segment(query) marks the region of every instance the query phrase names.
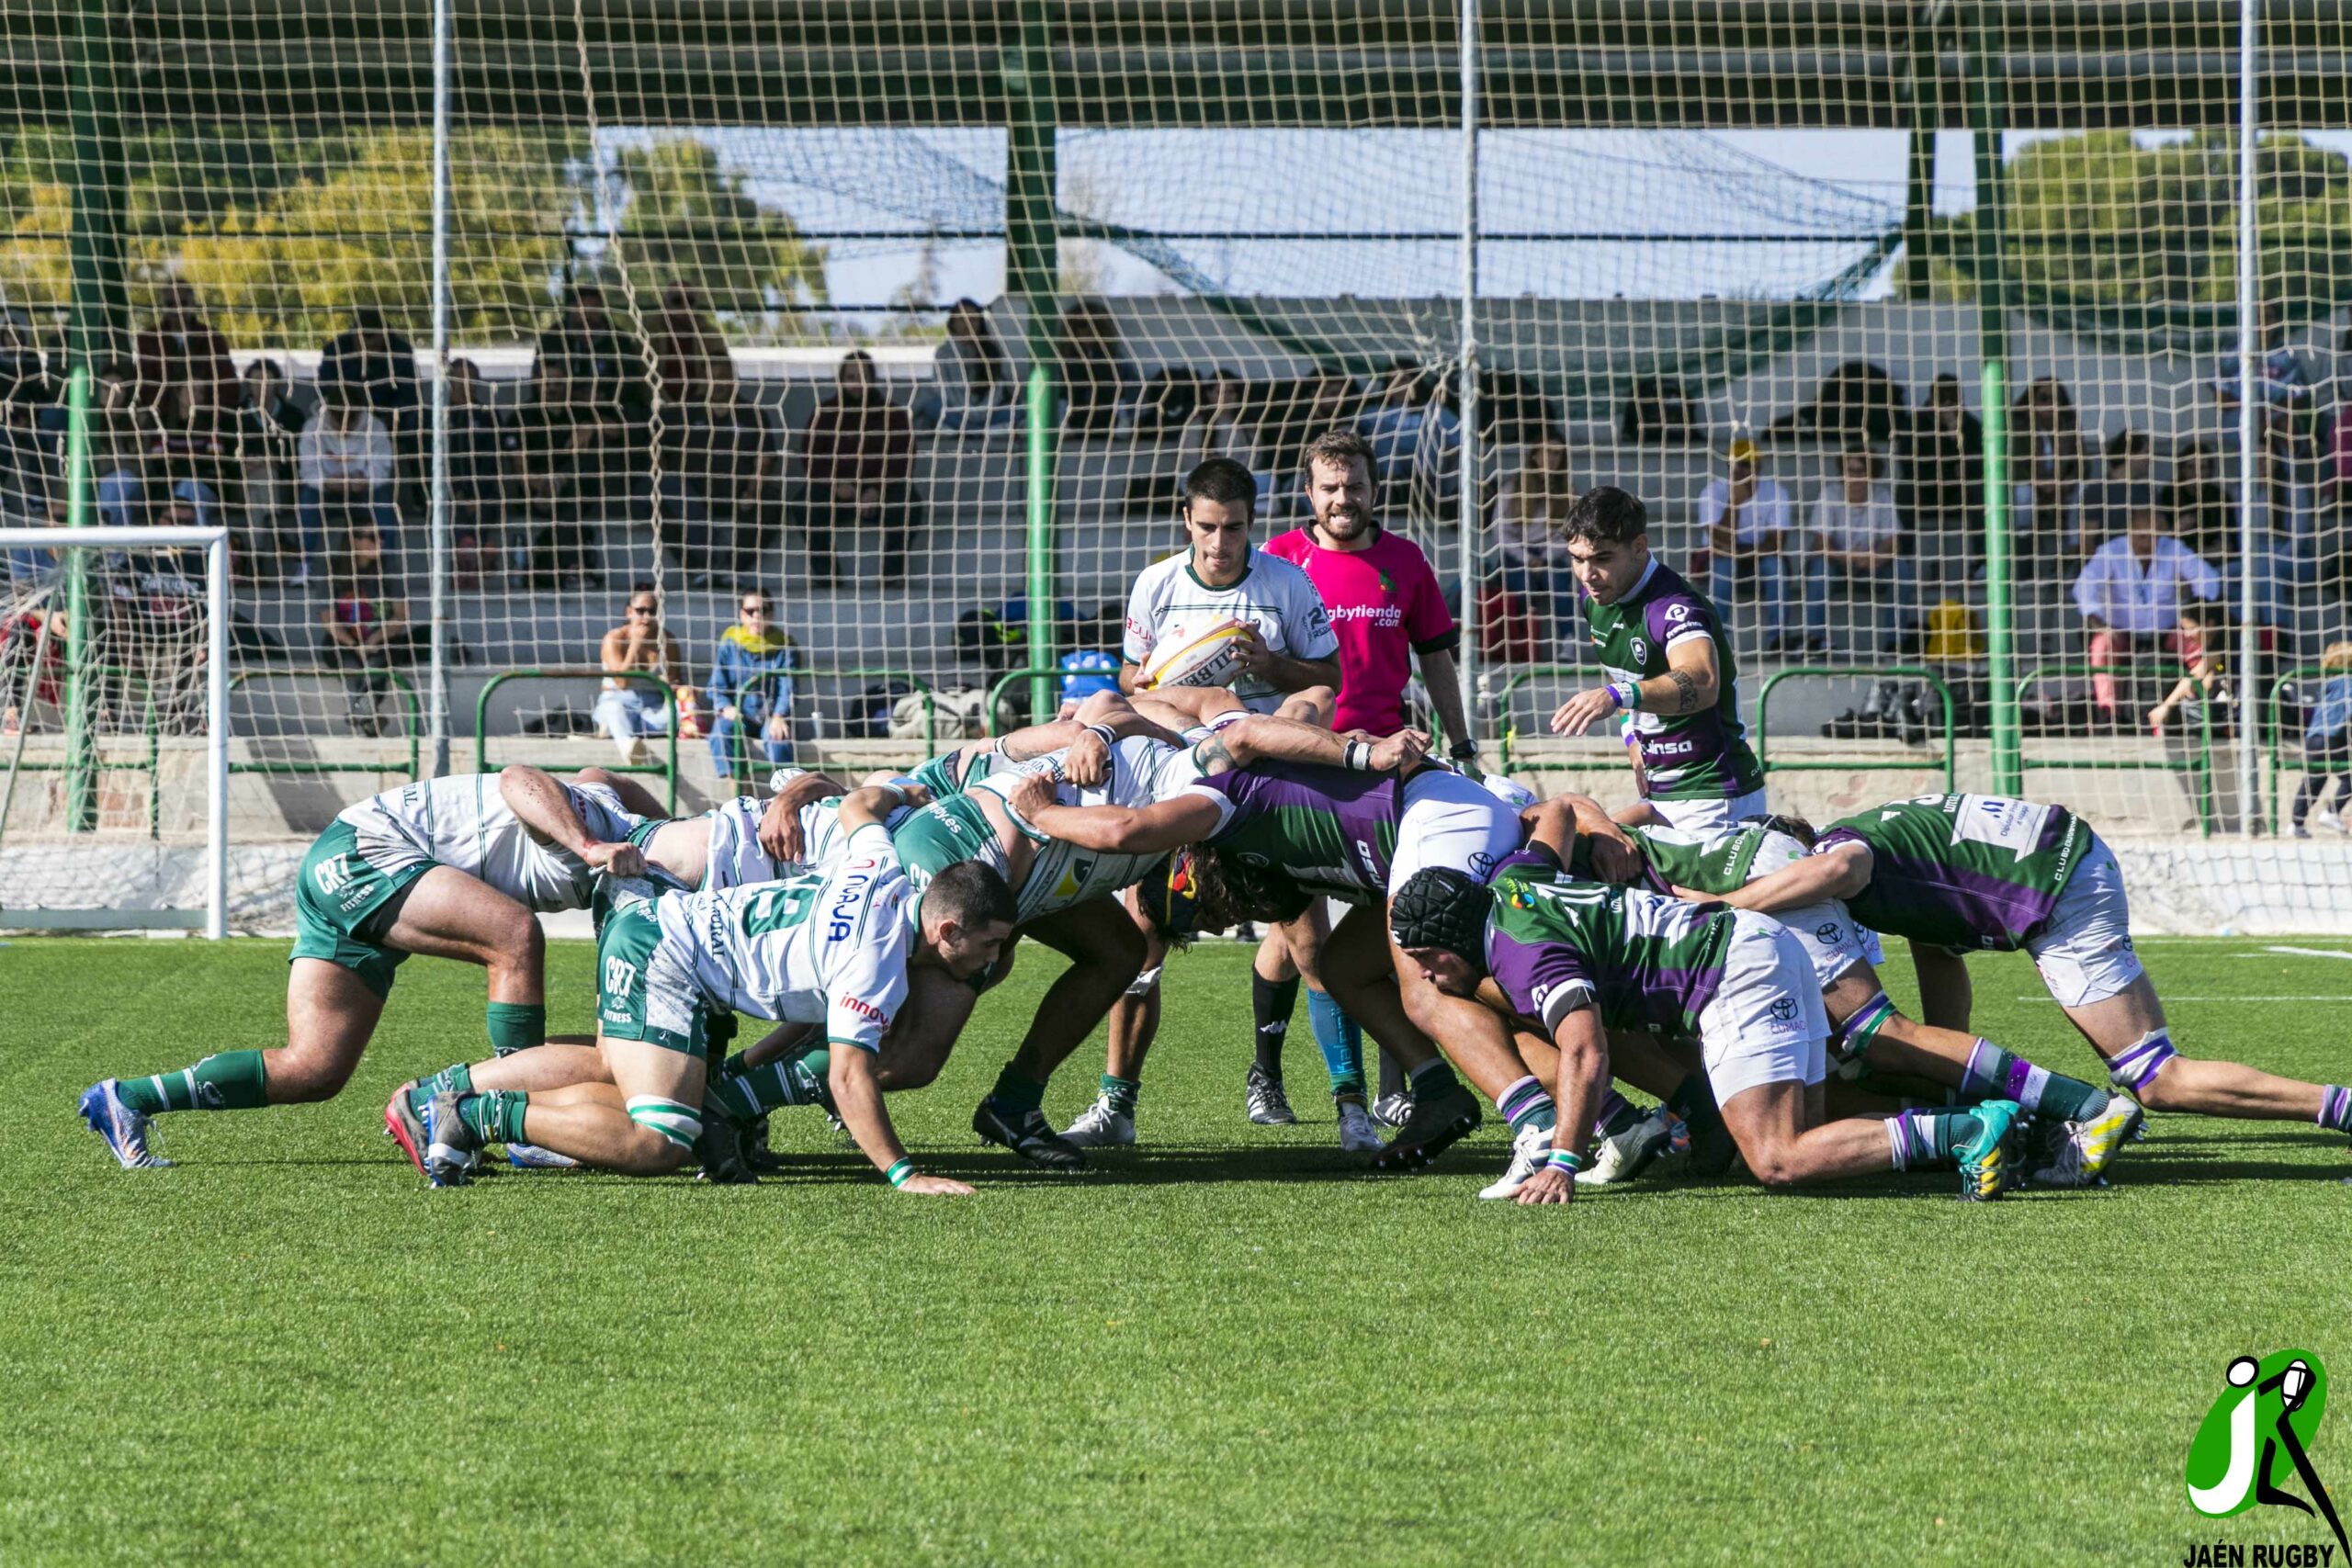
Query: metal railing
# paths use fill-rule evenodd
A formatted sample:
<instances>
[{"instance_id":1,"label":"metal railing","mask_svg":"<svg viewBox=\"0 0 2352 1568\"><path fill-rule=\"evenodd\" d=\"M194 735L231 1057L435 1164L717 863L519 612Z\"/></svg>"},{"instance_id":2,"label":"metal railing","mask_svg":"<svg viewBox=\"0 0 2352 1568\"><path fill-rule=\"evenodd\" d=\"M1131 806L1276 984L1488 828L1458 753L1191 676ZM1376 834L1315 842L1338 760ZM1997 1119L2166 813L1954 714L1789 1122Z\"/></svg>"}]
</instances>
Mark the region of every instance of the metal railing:
<instances>
[{"instance_id":1,"label":"metal railing","mask_svg":"<svg viewBox=\"0 0 2352 1568\"><path fill-rule=\"evenodd\" d=\"M826 680L877 680L904 682L922 701L924 720L923 740L926 757L936 749L938 695L932 684L910 670L872 667L853 667L831 670L819 668L762 671L752 675L738 688L736 706L741 710L741 696L757 688L767 689L796 682L805 683ZM729 779L739 781L752 776L750 750L756 738L752 732L763 726L738 719L731 738ZM715 709L707 717L706 723L714 727L720 721ZM886 699L895 705L899 697Z\"/></svg>"},{"instance_id":2,"label":"metal railing","mask_svg":"<svg viewBox=\"0 0 2352 1568\"><path fill-rule=\"evenodd\" d=\"M15 769L21 773L73 772L85 767L96 773L146 771L149 775L147 823L151 838L160 837L161 779L160 774L160 721L152 682L142 672L120 665L92 665L86 675L137 682L141 689L144 720L142 733L146 744L144 759L108 759L94 752L86 763L71 760L17 759ZM19 714L19 724L29 727L30 713ZM5 818L0 816L0 827L5 827Z\"/></svg>"},{"instance_id":3,"label":"metal railing","mask_svg":"<svg viewBox=\"0 0 2352 1568\"><path fill-rule=\"evenodd\" d=\"M2199 734L2195 751L2183 761L2165 757L2036 758L2020 743L2017 764L2020 779L2035 771L2086 772L2163 772L2192 777L2192 795L2201 837L2210 837L2213 830L2213 773L2211 716L2212 702L2209 699L2196 704ZM2128 679L2146 673L2143 665L2062 663L2036 665L2016 682L2011 695L2020 710L2029 689L2043 681L2094 678L2101 675ZM2248 801L2245 808L2255 810L2256 803Z\"/></svg>"},{"instance_id":4,"label":"metal railing","mask_svg":"<svg viewBox=\"0 0 2352 1568\"><path fill-rule=\"evenodd\" d=\"M1937 672L1923 666L1884 667L1835 666L1794 666L1775 672L1764 682L1758 697L1754 750L1760 772L1768 776L1773 772L1917 772L1923 764L1917 757L1839 760L1827 759L1773 761L1769 757L1769 707L1774 690L1785 682L1799 679L1839 679L1906 680L1921 682L1933 688L1939 696L1942 717L1941 769L1947 794L1956 789L1957 740L1956 705L1951 687Z\"/></svg>"},{"instance_id":5,"label":"metal railing","mask_svg":"<svg viewBox=\"0 0 2352 1568\"><path fill-rule=\"evenodd\" d=\"M424 728L423 699L413 679L393 669L354 670L322 665L285 668L257 668L233 671L229 682L232 693L253 683L285 679L384 680L401 694L408 754L407 773L412 783L421 778L421 749ZM231 759L229 772L281 776L304 776L347 773L386 773L393 770L380 765L315 759L277 758L242 761Z\"/></svg>"},{"instance_id":6,"label":"metal railing","mask_svg":"<svg viewBox=\"0 0 2352 1568\"><path fill-rule=\"evenodd\" d=\"M583 668L534 668L510 671L493 676L486 682L477 695L475 732L477 772L491 772L488 713L491 697L500 687L516 681L570 682L619 680L652 687L666 706L673 704L674 694L669 682L645 671L611 672ZM662 762L608 762L596 764L612 773L662 775L666 781L667 809L675 814L678 795L678 729L674 711L666 736L666 760Z\"/></svg>"}]
</instances>

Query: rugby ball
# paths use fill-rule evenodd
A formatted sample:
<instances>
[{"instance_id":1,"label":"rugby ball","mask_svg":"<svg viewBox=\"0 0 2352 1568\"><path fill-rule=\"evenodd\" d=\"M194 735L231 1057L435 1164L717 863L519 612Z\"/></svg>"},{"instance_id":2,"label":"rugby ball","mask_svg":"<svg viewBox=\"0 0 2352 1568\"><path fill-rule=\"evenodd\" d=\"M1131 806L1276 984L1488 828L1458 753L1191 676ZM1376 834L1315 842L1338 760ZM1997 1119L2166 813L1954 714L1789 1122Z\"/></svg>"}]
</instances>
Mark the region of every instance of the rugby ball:
<instances>
[{"instance_id":1,"label":"rugby ball","mask_svg":"<svg viewBox=\"0 0 2352 1568\"><path fill-rule=\"evenodd\" d=\"M1228 618L1170 638L1155 651L1142 669L1142 689L1174 687L1225 687L1241 671L1241 644L1257 634L1250 623Z\"/></svg>"}]
</instances>

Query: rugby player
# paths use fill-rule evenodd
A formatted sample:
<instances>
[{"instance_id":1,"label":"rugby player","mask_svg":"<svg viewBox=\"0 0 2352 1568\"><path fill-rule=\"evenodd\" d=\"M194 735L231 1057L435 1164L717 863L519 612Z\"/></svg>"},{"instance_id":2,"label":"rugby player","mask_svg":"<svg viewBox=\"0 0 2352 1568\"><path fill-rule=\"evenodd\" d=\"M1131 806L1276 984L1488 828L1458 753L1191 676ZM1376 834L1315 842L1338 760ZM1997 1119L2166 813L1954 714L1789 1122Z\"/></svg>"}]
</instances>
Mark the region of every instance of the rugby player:
<instances>
[{"instance_id":1,"label":"rugby player","mask_svg":"<svg viewBox=\"0 0 2352 1568\"><path fill-rule=\"evenodd\" d=\"M1892 801L1832 824L1805 859L1722 897L1736 907L1770 912L1839 899L1867 927L1910 941L1927 1022L1965 1032L1973 1002L1964 954L1977 951L2028 951L2051 995L2109 1069L2111 1083L2149 1110L2259 1120L2308 1121L2329 1132L2352 1132L2352 1093L2343 1087L2290 1080L2233 1062L2186 1056L2173 1043L2162 1004L2132 944L2127 895L2117 858L2086 822L2062 806L1961 793Z\"/></svg>"},{"instance_id":2,"label":"rugby player","mask_svg":"<svg viewBox=\"0 0 2352 1568\"><path fill-rule=\"evenodd\" d=\"M1579 736L1594 724L1621 714L1645 808L1625 818L1688 828L1719 827L1765 813L1765 790L1760 768L1744 736L1731 647L1714 606L1649 550L1646 510L1638 499L1616 486L1599 486L1576 498L1563 525L1573 572L1584 593L1591 638L1609 681L1574 695L1555 713L1550 728L1563 736Z\"/></svg>"},{"instance_id":3,"label":"rugby player","mask_svg":"<svg viewBox=\"0 0 2352 1568\"><path fill-rule=\"evenodd\" d=\"M1621 1030L1696 1037L1721 1115L1749 1169L1768 1189L1944 1162L1959 1166L1964 1198L1996 1198L2014 1179L2018 1107L1996 1099L1966 1111L1910 1111L1889 1119L1826 1119L1824 1102L1828 1022L1803 947L1777 922L1724 908L1709 908L1645 891L1569 879L1542 849L1514 854L1488 886L1445 866L1427 868L1401 884L1389 911L1395 942L1431 984L1466 998L1491 975L1510 1012L1547 1036L1559 1049L1554 1098L1558 1111L1548 1164L1517 1187L1519 1203L1565 1203L1573 1197L1597 1111L1611 1080L1609 1032Z\"/></svg>"},{"instance_id":4,"label":"rugby player","mask_svg":"<svg viewBox=\"0 0 2352 1568\"><path fill-rule=\"evenodd\" d=\"M608 783L558 785L537 770L524 770L510 787L505 774L454 774L386 792L346 808L314 841L301 862L296 886L297 938L289 957L287 1043L275 1049L220 1052L182 1069L141 1077L101 1080L79 1097L79 1112L125 1169L166 1165L151 1146L149 1119L165 1111L245 1110L328 1100L346 1083L380 1018L400 964L412 954L462 960L488 970L485 1024L493 1051L503 1055L538 1046L545 1038L544 939L537 913L585 908L599 874L639 874L643 858L629 838L640 823ZM517 798L542 822L560 824L553 836L528 828L514 807Z\"/></svg>"}]
</instances>

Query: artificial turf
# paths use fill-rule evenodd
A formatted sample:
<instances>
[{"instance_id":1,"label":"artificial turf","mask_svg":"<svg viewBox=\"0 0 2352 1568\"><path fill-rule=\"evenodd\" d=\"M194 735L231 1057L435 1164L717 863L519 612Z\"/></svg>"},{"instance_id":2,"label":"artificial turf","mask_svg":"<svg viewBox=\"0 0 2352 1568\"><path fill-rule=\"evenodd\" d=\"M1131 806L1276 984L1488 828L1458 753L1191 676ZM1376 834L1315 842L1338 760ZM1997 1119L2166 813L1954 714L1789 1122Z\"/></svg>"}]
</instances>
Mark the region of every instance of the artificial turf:
<instances>
[{"instance_id":1,"label":"artificial turf","mask_svg":"<svg viewBox=\"0 0 2352 1568\"><path fill-rule=\"evenodd\" d=\"M811 1112L776 1127L794 1170L750 1189L534 1171L430 1192L378 1128L379 1106L398 1079L484 1050L477 971L413 960L356 1079L330 1105L164 1119L171 1171L120 1172L72 1112L85 1084L280 1038L284 943L60 941L0 943L1 1277L0 1562L1010 1563L2179 1562L2192 1542L2318 1542L2325 1527L2281 1507L2216 1524L2186 1506L2182 1459L2231 1356L2295 1345L2351 1371L2352 1156L2314 1128L2159 1117L2106 1190L1962 1204L1948 1173L1850 1184L1796 1198L1665 1177L1549 1212L1472 1201L1506 1152L1498 1120L1427 1175L1367 1179L1337 1151L1302 1007L1288 1076L1305 1125L1261 1130L1239 1116L1250 1028L1244 950L1210 946L1170 965L1165 1024L1141 1105L1145 1146L1072 1179L1035 1175L970 1136L967 1121L1053 970L1035 951L982 1006L942 1082L891 1107L924 1166L981 1187L961 1201L896 1195ZM2332 1082L2352 1077L2352 952L2329 958L2223 940L2145 945L2182 1046ZM2020 957L1975 960L1980 1028L2055 1068L2091 1066ZM560 942L549 959L554 1028L588 1027L591 951ZM2352 1505L2352 1413L2322 1427L2312 1459ZM1097 1045L1057 1080L1047 1108L1063 1122L1092 1093Z\"/></svg>"}]
</instances>

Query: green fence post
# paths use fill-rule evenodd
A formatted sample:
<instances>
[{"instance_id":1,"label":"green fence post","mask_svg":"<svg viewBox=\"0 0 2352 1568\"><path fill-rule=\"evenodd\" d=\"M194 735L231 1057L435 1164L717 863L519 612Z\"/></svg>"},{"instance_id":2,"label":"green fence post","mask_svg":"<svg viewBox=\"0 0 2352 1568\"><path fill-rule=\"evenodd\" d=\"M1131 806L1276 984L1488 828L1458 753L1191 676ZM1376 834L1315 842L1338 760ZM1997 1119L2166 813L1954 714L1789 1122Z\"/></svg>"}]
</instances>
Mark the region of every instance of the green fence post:
<instances>
[{"instance_id":1,"label":"green fence post","mask_svg":"<svg viewBox=\"0 0 2352 1568\"><path fill-rule=\"evenodd\" d=\"M1980 0L1973 9L1971 35L1971 122L1976 189L1975 237L1980 330L1988 671L1992 692L1991 728L1993 788L1997 795L2015 795L2022 790L2020 714L2015 680L2015 615L2007 452L2007 280L2005 249L2005 182L2002 160L2002 85L1996 76L2001 54L1997 4Z\"/></svg>"},{"instance_id":2,"label":"green fence post","mask_svg":"<svg viewBox=\"0 0 2352 1568\"><path fill-rule=\"evenodd\" d=\"M1027 646L1031 664L1049 668L1054 664L1055 375L1058 282L1057 112L1053 70L1054 0L1023 0L1018 43L1005 51L1002 62L1008 102L1008 174L1005 213L1007 291L1023 305L1029 370L1026 384L1026 552ZM1032 682L1032 718L1051 717L1054 682L1042 675Z\"/></svg>"}]
</instances>

